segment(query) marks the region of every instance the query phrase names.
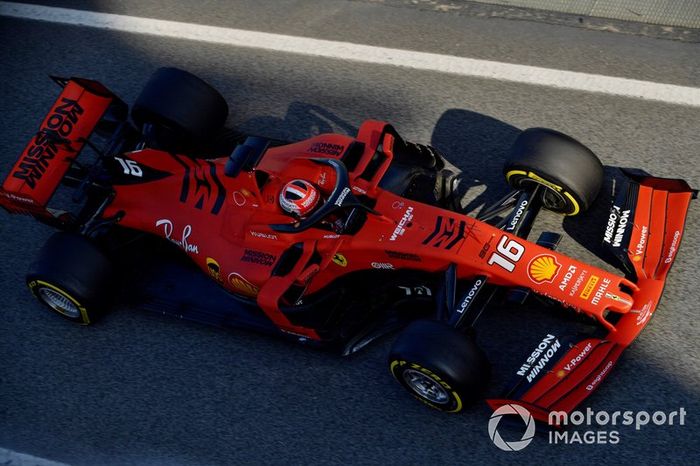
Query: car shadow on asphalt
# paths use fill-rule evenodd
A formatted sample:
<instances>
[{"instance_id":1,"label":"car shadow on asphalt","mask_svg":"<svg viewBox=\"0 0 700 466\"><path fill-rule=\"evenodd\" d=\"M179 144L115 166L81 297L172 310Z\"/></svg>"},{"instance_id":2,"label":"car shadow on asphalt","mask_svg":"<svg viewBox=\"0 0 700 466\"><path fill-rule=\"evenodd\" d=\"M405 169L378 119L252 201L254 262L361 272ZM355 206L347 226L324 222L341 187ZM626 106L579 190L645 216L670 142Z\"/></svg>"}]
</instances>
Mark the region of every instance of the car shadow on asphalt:
<instances>
[{"instance_id":1,"label":"car shadow on asphalt","mask_svg":"<svg viewBox=\"0 0 700 466\"><path fill-rule=\"evenodd\" d=\"M257 116L249 119L236 127L236 131L245 134L264 134L265 137L282 141L297 141L313 137L321 134L334 132L353 136L357 134L358 128L332 112L320 106L301 102L291 102L283 118L272 116Z\"/></svg>"},{"instance_id":2,"label":"car shadow on asphalt","mask_svg":"<svg viewBox=\"0 0 700 466\"><path fill-rule=\"evenodd\" d=\"M449 109L442 114L434 127L430 143L445 155L447 159L462 170L459 193L467 201L463 206L464 212L475 214L483 207L493 203L506 194L509 190L502 175L503 165L509 150L521 130L503 121L480 113L462 109Z\"/></svg>"}]
</instances>

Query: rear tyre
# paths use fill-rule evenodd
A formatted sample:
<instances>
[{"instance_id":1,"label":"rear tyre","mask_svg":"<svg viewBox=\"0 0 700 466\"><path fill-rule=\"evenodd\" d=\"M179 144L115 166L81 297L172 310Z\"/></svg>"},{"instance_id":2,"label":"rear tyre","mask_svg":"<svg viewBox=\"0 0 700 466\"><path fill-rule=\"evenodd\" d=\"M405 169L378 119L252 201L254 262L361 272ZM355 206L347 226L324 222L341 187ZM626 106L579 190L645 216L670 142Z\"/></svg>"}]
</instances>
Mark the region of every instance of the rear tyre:
<instances>
[{"instance_id":1,"label":"rear tyre","mask_svg":"<svg viewBox=\"0 0 700 466\"><path fill-rule=\"evenodd\" d=\"M593 204L600 190L603 180L603 166L595 154L581 143L566 135L550 129L540 128L530 128L520 134L513 145L504 167L504 173L507 181L514 189L527 189L537 184L544 186L543 203L546 209L566 215L573 216L585 211Z\"/></svg>"},{"instance_id":2,"label":"rear tyre","mask_svg":"<svg viewBox=\"0 0 700 466\"><path fill-rule=\"evenodd\" d=\"M188 72L177 68L159 68L151 77L142 90L132 108L132 118L138 129L142 131L149 144L168 150L181 150L197 145L206 144L220 133L228 115L228 105L219 92L203 80Z\"/></svg>"},{"instance_id":3,"label":"rear tyre","mask_svg":"<svg viewBox=\"0 0 700 466\"><path fill-rule=\"evenodd\" d=\"M442 411L454 413L462 411L464 407L480 398L489 379L491 371L489 362L472 337L464 334L442 322L423 320L419 320L410 324L399 336L390 350L389 359L390 371L399 383L415 397L429 406Z\"/></svg>"},{"instance_id":4,"label":"rear tyre","mask_svg":"<svg viewBox=\"0 0 700 466\"><path fill-rule=\"evenodd\" d=\"M92 323L105 311L105 299L109 294L113 273L112 264L104 254L88 239L78 234L60 232L51 236L40 251L36 260L32 265L26 279L29 288L36 298L54 312L67 320L85 325Z\"/></svg>"}]
</instances>

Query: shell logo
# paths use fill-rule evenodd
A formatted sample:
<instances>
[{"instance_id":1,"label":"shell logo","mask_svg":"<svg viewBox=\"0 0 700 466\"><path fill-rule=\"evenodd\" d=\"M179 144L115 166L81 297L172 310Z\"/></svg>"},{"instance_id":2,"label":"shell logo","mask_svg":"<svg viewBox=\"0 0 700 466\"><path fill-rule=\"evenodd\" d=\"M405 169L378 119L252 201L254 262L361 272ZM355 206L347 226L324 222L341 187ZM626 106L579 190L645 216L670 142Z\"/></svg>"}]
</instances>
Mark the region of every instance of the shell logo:
<instances>
[{"instance_id":1,"label":"shell logo","mask_svg":"<svg viewBox=\"0 0 700 466\"><path fill-rule=\"evenodd\" d=\"M254 298L258 295L259 291L258 287L251 283L239 274L235 273L231 273L228 277L229 283L233 289L237 291L241 294L250 297Z\"/></svg>"},{"instance_id":2,"label":"shell logo","mask_svg":"<svg viewBox=\"0 0 700 466\"><path fill-rule=\"evenodd\" d=\"M561 266L556 260L554 256L546 254L535 256L531 261L530 261L527 272L530 279L538 284L545 282L552 282L556 276Z\"/></svg>"}]
</instances>

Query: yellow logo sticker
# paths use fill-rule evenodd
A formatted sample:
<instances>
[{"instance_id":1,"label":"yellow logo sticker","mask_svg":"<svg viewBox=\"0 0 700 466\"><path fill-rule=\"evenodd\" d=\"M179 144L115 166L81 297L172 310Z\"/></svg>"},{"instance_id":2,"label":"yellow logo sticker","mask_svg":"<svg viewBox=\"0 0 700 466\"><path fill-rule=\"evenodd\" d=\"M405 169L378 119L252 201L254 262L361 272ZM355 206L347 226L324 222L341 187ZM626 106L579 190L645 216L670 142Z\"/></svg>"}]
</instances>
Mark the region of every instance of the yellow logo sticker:
<instances>
[{"instance_id":1,"label":"yellow logo sticker","mask_svg":"<svg viewBox=\"0 0 700 466\"><path fill-rule=\"evenodd\" d=\"M552 282L556 276L561 266L556 260L554 256L546 254L539 255L532 259L528 267L528 275L530 279L539 284L545 282Z\"/></svg>"},{"instance_id":2,"label":"yellow logo sticker","mask_svg":"<svg viewBox=\"0 0 700 466\"><path fill-rule=\"evenodd\" d=\"M220 272L221 271L219 263L214 259L210 257L206 257L206 264L210 275L217 281L221 281L221 277Z\"/></svg>"},{"instance_id":3,"label":"yellow logo sticker","mask_svg":"<svg viewBox=\"0 0 700 466\"><path fill-rule=\"evenodd\" d=\"M580 296L582 299L586 300L588 299L599 280L599 276L592 275L587 282Z\"/></svg>"},{"instance_id":4,"label":"yellow logo sticker","mask_svg":"<svg viewBox=\"0 0 700 466\"><path fill-rule=\"evenodd\" d=\"M332 261L336 264L342 267L347 267L348 263L347 260L344 255L340 254L335 254L333 257Z\"/></svg>"},{"instance_id":5,"label":"yellow logo sticker","mask_svg":"<svg viewBox=\"0 0 700 466\"><path fill-rule=\"evenodd\" d=\"M250 297L256 297L259 292L259 288L247 280L239 274L235 273L231 273L228 277L228 281L233 288L241 294Z\"/></svg>"}]
</instances>

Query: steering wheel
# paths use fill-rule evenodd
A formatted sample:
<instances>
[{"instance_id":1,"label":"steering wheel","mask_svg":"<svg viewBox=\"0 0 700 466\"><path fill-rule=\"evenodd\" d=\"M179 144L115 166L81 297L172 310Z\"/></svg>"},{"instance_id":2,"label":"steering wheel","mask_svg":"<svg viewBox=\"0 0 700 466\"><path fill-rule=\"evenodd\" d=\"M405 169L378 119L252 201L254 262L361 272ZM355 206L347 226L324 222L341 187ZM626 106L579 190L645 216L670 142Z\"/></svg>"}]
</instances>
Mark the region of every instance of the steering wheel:
<instances>
[{"instance_id":1,"label":"steering wheel","mask_svg":"<svg viewBox=\"0 0 700 466\"><path fill-rule=\"evenodd\" d=\"M322 207L304 219L293 223L283 224L275 224L269 225L273 230L284 233L295 233L304 231L312 227L329 215L339 210L350 207L363 209L374 214L374 210L363 204L354 196L350 187L349 178L346 167L341 161L334 159L323 159L317 158L310 160L316 163L329 166L334 169L336 177L335 185L328 199Z\"/></svg>"}]
</instances>

